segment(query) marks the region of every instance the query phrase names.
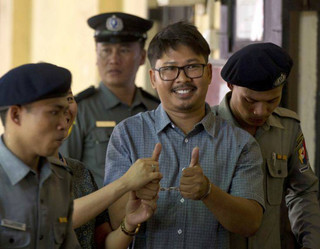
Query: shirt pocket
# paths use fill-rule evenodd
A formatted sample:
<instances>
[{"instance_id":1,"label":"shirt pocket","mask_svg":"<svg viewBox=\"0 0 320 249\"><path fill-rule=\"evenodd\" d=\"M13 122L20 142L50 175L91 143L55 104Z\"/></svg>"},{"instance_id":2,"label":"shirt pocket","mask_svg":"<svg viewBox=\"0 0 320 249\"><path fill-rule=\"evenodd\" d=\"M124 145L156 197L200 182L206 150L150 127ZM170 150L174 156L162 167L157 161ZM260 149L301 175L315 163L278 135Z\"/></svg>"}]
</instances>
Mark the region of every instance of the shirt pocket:
<instances>
[{"instance_id":1,"label":"shirt pocket","mask_svg":"<svg viewBox=\"0 0 320 249\"><path fill-rule=\"evenodd\" d=\"M266 182L266 188L267 200L270 205L280 205L282 201L283 193L283 187L284 181L288 174L287 164L287 160L267 160L267 166L268 170Z\"/></svg>"},{"instance_id":2,"label":"shirt pocket","mask_svg":"<svg viewBox=\"0 0 320 249\"><path fill-rule=\"evenodd\" d=\"M113 128L109 127L111 128L97 128L97 129L93 131L93 137L95 145L94 144L95 150L95 156L98 165L103 165L105 164L106 152L107 148Z\"/></svg>"},{"instance_id":3,"label":"shirt pocket","mask_svg":"<svg viewBox=\"0 0 320 249\"><path fill-rule=\"evenodd\" d=\"M67 229L67 223L55 223L53 226L53 231L55 246L55 248L60 248L60 246L64 241L66 237Z\"/></svg>"},{"instance_id":4,"label":"shirt pocket","mask_svg":"<svg viewBox=\"0 0 320 249\"><path fill-rule=\"evenodd\" d=\"M30 232L28 230L24 231L17 230L9 228L4 227L0 227L0 248L3 249L26 248L30 248L31 238Z\"/></svg>"}]
</instances>

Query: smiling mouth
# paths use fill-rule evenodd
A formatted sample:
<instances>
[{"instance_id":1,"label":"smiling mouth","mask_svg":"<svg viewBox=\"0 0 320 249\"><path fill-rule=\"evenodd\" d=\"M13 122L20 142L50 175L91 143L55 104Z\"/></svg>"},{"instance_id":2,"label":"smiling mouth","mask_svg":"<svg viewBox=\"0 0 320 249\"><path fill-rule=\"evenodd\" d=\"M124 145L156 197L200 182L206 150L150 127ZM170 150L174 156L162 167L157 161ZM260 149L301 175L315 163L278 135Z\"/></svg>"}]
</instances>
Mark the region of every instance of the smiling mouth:
<instances>
[{"instance_id":1,"label":"smiling mouth","mask_svg":"<svg viewBox=\"0 0 320 249\"><path fill-rule=\"evenodd\" d=\"M181 96L189 96L192 92L196 91L197 88L193 86L182 86L178 87L174 88L173 87L172 92Z\"/></svg>"}]
</instances>

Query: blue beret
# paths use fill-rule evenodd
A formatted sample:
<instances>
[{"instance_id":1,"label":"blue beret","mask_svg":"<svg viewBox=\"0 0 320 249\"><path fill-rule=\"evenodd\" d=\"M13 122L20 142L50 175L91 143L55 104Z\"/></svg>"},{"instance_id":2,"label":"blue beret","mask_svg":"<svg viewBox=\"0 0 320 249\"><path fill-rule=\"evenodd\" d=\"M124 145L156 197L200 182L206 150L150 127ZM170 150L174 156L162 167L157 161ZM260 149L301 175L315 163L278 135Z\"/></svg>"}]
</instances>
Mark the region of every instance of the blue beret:
<instances>
[{"instance_id":1,"label":"blue beret","mask_svg":"<svg viewBox=\"0 0 320 249\"><path fill-rule=\"evenodd\" d=\"M221 74L222 78L228 83L248 88L257 91L268 91L285 83L293 65L292 59L284 49L272 43L257 43L246 46L232 55L222 69Z\"/></svg>"},{"instance_id":2,"label":"blue beret","mask_svg":"<svg viewBox=\"0 0 320 249\"><path fill-rule=\"evenodd\" d=\"M140 40L144 40L148 37L146 33L152 26L154 21L144 19L137 16L119 12L112 12L108 13L105 13L94 16L88 19L88 25L96 31L94 35L96 42L107 42L114 43L127 42L131 42Z\"/></svg>"},{"instance_id":3,"label":"blue beret","mask_svg":"<svg viewBox=\"0 0 320 249\"><path fill-rule=\"evenodd\" d=\"M55 97L65 96L70 88L71 84L71 75L70 70L47 63L38 63L36 64L26 64L15 68L6 73L3 77L0 78L0 106L22 105L30 103L38 100Z\"/></svg>"}]
</instances>

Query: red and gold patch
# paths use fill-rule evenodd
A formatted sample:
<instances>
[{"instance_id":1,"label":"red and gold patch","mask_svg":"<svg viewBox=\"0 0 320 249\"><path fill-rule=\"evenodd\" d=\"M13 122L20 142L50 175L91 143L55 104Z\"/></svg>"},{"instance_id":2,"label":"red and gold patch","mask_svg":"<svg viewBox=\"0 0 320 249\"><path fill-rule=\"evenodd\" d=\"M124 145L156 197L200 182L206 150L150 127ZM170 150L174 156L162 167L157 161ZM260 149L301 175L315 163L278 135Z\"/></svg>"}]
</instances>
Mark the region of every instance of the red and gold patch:
<instances>
[{"instance_id":1,"label":"red and gold patch","mask_svg":"<svg viewBox=\"0 0 320 249\"><path fill-rule=\"evenodd\" d=\"M306 165L308 163L307 152L305 142L304 136L303 136L302 132L301 132L297 139L297 143L296 150L298 154L298 157L301 163L302 164Z\"/></svg>"}]
</instances>

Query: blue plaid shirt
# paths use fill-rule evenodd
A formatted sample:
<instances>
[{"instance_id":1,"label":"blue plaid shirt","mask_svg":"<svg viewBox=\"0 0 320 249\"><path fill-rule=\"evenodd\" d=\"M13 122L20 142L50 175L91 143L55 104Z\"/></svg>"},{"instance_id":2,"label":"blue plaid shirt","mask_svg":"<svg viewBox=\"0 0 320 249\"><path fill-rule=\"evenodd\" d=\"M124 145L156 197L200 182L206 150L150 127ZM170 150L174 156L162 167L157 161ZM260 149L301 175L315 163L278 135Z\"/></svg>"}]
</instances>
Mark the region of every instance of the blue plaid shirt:
<instances>
[{"instance_id":1,"label":"blue plaid shirt","mask_svg":"<svg viewBox=\"0 0 320 249\"><path fill-rule=\"evenodd\" d=\"M192 151L197 145L200 149L199 161L204 173L212 183L231 195L255 200L264 206L264 200L262 184L263 178L261 168L262 159L260 149L253 137L246 132L229 124L221 119L214 116L207 104L206 107L206 115L199 123L195 125L193 130L186 135L177 127L173 124L161 105L155 110L138 114L125 120L115 127L109 143L106 158L105 179L104 183L108 184L122 176L137 159L151 157L154 147L157 142L162 143L162 149L159 160L159 166L164 178L160 182L162 187L179 186L182 169L189 166ZM158 206L156 213L142 227L134 242L134 248L143 248L154 249L173 248L177 249L212 248L219 249L229 248L229 233L218 221L202 202L183 198L179 191L161 191L159 195Z\"/></svg>"}]
</instances>

